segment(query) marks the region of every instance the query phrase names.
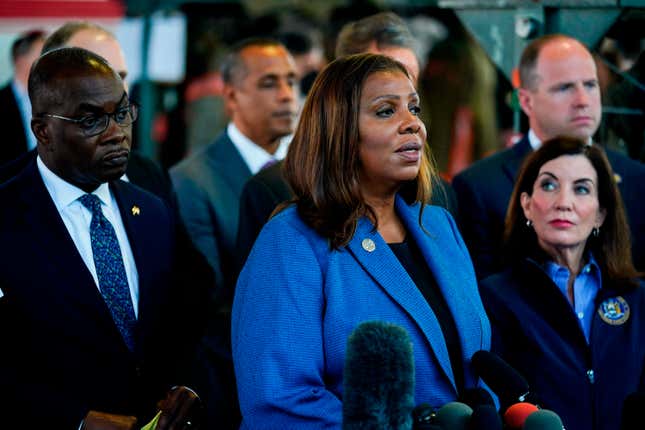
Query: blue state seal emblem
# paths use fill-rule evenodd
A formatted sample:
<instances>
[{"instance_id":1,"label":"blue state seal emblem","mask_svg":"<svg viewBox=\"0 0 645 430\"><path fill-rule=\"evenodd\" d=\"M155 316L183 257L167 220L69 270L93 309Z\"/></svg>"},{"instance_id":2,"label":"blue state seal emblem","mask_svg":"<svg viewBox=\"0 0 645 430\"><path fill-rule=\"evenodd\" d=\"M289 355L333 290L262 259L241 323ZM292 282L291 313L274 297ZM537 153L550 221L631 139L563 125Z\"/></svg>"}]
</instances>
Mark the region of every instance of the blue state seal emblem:
<instances>
[{"instance_id":1,"label":"blue state seal emblem","mask_svg":"<svg viewBox=\"0 0 645 430\"><path fill-rule=\"evenodd\" d=\"M626 300L621 296L609 298L603 301L598 308L598 312L602 320L607 324L616 326L624 324L630 318L630 308Z\"/></svg>"}]
</instances>

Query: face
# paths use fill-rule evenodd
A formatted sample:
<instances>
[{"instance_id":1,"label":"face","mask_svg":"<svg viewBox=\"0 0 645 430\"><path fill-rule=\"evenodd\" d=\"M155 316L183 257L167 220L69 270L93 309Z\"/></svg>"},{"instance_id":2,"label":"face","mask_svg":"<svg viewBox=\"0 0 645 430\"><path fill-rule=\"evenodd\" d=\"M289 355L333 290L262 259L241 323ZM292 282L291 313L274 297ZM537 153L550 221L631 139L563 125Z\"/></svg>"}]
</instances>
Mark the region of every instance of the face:
<instances>
[{"instance_id":1,"label":"face","mask_svg":"<svg viewBox=\"0 0 645 430\"><path fill-rule=\"evenodd\" d=\"M103 32L91 29L87 29L76 32L67 42L65 46L74 47L79 47L95 53L106 59L111 66L121 77L125 81L128 72L123 52L118 42L110 35Z\"/></svg>"},{"instance_id":2,"label":"face","mask_svg":"<svg viewBox=\"0 0 645 430\"><path fill-rule=\"evenodd\" d=\"M426 129L419 117L419 97L410 79L401 72L377 72L368 77L362 90L359 111L359 156L361 163L360 181L365 194L372 192L395 192L403 181L414 179L418 174L423 155L423 150L426 139Z\"/></svg>"},{"instance_id":3,"label":"face","mask_svg":"<svg viewBox=\"0 0 645 430\"><path fill-rule=\"evenodd\" d=\"M102 183L118 179L125 173L130 150L131 138L131 126L120 126L111 118L106 130L97 136L87 137L78 124L56 118L45 117L32 122L32 128L39 140L39 154L47 166L62 179L88 192L92 191ZM121 80L114 76L80 76L61 79L52 85L58 85L62 101L58 107L47 113L73 118L79 118L106 113L112 113L128 104L128 99Z\"/></svg>"},{"instance_id":4,"label":"face","mask_svg":"<svg viewBox=\"0 0 645 430\"><path fill-rule=\"evenodd\" d=\"M523 109L529 118L530 126L542 141L559 136L566 136L585 140L592 136L598 127L601 117L601 106L599 85L594 60L587 50L577 42L567 39L558 39L544 46L538 57L536 68L537 79L532 88L520 90L520 101Z\"/></svg>"},{"instance_id":5,"label":"face","mask_svg":"<svg viewBox=\"0 0 645 430\"><path fill-rule=\"evenodd\" d=\"M393 59L403 64L415 84L418 80L419 72L419 64L415 53L410 48L396 47L383 47L379 49L374 41L372 45L366 52L384 55Z\"/></svg>"},{"instance_id":6,"label":"face","mask_svg":"<svg viewBox=\"0 0 645 430\"><path fill-rule=\"evenodd\" d=\"M296 95L297 83L295 67L292 57L282 46L250 46L241 51L241 56L246 68L241 77L234 77L234 83L225 86L225 95L233 123L239 128L241 132L255 143L272 152L276 150L279 139L293 132L297 110Z\"/></svg>"},{"instance_id":7,"label":"face","mask_svg":"<svg viewBox=\"0 0 645 430\"><path fill-rule=\"evenodd\" d=\"M540 246L547 252L554 249L571 248L582 250L594 227L601 227L605 217L605 210L599 207L597 174L588 158L582 155L563 155L548 162L543 165L533 186L533 193L530 197L526 192L521 194L521 202L525 217L532 221Z\"/></svg>"}]
</instances>

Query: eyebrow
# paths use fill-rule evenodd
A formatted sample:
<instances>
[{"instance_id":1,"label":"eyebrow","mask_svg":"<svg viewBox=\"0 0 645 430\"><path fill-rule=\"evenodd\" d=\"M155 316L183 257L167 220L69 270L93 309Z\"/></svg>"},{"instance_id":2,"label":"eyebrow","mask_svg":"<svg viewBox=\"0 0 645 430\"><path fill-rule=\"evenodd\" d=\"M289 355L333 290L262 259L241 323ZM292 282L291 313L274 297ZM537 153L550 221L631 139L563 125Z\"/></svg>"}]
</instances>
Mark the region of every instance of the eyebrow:
<instances>
[{"instance_id":1,"label":"eyebrow","mask_svg":"<svg viewBox=\"0 0 645 430\"><path fill-rule=\"evenodd\" d=\"M594 184L594 181L590 178L581 178L573 181L574 184L583 183L590 182L588 183ZM559 180L557 176L554 174L550 172L546 171L547 172L543 172L538 175L538 180L541 176L546 175L551 177L554 179Z\"/></svg>"},{"instance_id":2,"label":"eyebrow","mask_svg":"<svg viewBox=\"0 0 645 430\"><path fill-rule=\"evenodd\" d=\"M383 94L385 95L380 95L373 98L370 102L372 103L377 102L383 99L387 100L390 99L397 99L397 100L401 99L401 95L391 94ZM419 97L417 92L413 92L408 94L408 97L418 99Z\"/></svg>"},{"instance_id":3,"label":"eyebrow","mask_svg":"<svg viewBox=\"0 0 645 430\"><path fill-rule=\"evenodd\" d=\"M98 111L104 112L101 106L94 105L90 103L82 103L79 105L79 109L81 110L95 112L100 112ZM127 99L127 94L124 90L124 92L121 98L117 104L119 106L123 104L124 99L128 100Z\"/></svg>"}]
</instances>

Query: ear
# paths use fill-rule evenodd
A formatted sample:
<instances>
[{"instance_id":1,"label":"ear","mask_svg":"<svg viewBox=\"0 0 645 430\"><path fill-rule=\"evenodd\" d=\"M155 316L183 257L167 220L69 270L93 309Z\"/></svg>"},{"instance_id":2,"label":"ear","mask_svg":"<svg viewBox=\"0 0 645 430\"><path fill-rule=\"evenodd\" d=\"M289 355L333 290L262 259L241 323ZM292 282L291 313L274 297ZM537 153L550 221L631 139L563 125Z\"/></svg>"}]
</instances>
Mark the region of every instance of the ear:
<instances>
[{"instance_id":1,"label":"ear","mask_svg":"<svg viewBox=\"0 0 645 430\"><path fill-rule=\"evenodd\" d=\"M605 208L599 208L599 210L596 219L596 223L595 227L598 228L602 226L606 218L606 216L607 212Z\"/></svg>"},{"instance_id":2,"label":"ear","mask_svg":"<svg viewBox=\"0 0 645 430\"><path fill-rule=\"evenodd\" d=\"M237 100L237 92L234 86L229 84L225 84L223 88L223 96L227 110L229 111L236 106Z\"/></svg>"},{"instance_id":3,"label":"ear","mask_svg":"<svg viewBox=\"0 0 645 430\"><path fill-rule=\"evenodd\" d=\"M520 203L522 207L524 214L524 215L527 220L531 220L531 196L526 192L522 192L520 196Z\"/></svg>"},{"instance_id":4,"label":"ear","mask_svg":"<svg viewBox=\"0 0 645 430\"><path fill-rule=\"evenodd\" d=\"M46 121L41 118L32 118L31 123L31 129L39 143L48 148L51 141L50 130Z\"/></svg>"},{"instance_id":5,"label":"ear","mask_svg":"<svg viewBox=\"0 0 645 430\"><path fill-rule=\"evenodd\" d=\"M527 116L530 116L532 111L532 95L529 90L522 88L518 88L518 97L520 105L522 109Z\"/></svg>"}]
</instances>

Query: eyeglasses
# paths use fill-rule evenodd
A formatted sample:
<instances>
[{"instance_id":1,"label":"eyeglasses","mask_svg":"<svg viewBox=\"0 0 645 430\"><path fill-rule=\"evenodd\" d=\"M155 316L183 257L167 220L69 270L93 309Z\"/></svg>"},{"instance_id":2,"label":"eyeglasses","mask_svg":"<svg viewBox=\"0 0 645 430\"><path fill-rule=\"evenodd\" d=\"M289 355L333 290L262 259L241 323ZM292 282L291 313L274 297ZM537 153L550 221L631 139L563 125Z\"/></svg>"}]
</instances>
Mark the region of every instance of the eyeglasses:
<instances>
[{"instance_id":1,"label":"eyeglasses","mask_svg":"<svg viewBox=\"0 0 645 430\"><path fill-rule=\"evenodd\" d=\"M131 101L129 104L118 109L114 113L93 114L79 118L71 118L53 114L44 113L39 115L63 120L77 124L86 137L92 137L103 133L108 127L110 118L113 118L116 123L122 127L130 125L136 121L138 117L138 113L139 105Z\"/></svg>"}]
</instances>

